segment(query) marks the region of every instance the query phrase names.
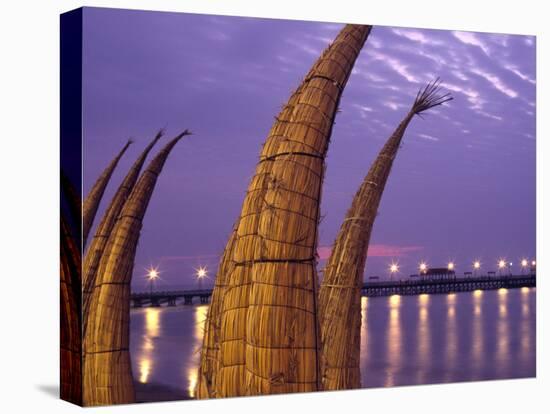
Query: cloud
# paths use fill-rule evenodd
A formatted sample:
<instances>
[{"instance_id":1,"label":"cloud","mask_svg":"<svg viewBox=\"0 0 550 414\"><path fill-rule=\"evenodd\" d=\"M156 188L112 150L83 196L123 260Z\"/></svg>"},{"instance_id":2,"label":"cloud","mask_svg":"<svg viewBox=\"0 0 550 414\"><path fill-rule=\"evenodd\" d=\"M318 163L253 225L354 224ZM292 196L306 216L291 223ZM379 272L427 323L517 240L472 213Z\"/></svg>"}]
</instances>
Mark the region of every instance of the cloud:
<instances>
[{"instance_id":1,"label":"cloud","mask_svg":"<svg viewBox=\"0 0 550 414\"><path fill-rule=\"evenodd\" d=\"M489 82L493 87L502 93L512 98L516 98L519 94L514 90L505 85L499 77L495 75L485 71L479 68L472 68L471 72L483 78Z\"/></svg>"},{"instance_id":2,"label":"cloud","mask_svg":"<svg viewBox=\"0 0 550 414\"><path fill-rule=\"evenodd\" d=\"M379 39L373 38L369 38L368 42L369 46L373 48L378 49L382 48L383 44L382 43Z\"/></svg>"},{"instance_id":3,"label":"cloud","mask_svg":"<svg viewBox=\"0 0 550 414\"><path fill-rule=\"evenodd\" d=\"M423 250L425 248L422 246L415 246L417 245L409 246L388 245L384 244L370 244L368 251L368 257L399 257L406 256L411 253ZM332 248L328 246L321 246L317 248L318 255L320 260L327 260L330 256Z\"/></svg>"},{"instance_id":4,"label":"cloud","mask_svg":"<svg viewBox=\"0 0 550 414\"><path fill-rule=\"evenodd\" d=\"M432 39L428 37L423 33L416 30L406 29L393 29L392 32L397 35L412 41L420 43L424 45L441 45L443 42Z\"/></svg>"},{"instance_id":5,"label":"cloud","mask_svg":"<svg viewBox=\"0 0 550 414\"><path fill-rule=\"evenodd\" d=\"M466 74L458 70L452 70L451 73L459 79L463 81L465 81L469 80L469 79Z\"/></svg>"},{"instance_id":6,"label":"cloud","mask_svg":"<svg viewBox=\"0 0 550 414\"><path fill-rule=\"evenodd\" d=\"M405 107L405 105L401 104L391 101L386 101L382 103L385 106L395 111L402 107Z\"/></svg>"},{"instance_id":7,"label":"cloud","mask_svg":"<svg viewBox=\"0 0 550 414\"><path fill-rule=\"evenodd\" d=\"M439 141L439 138L431 136L427 134L419 133L418 135L420 138L432 141Z\"/></svg>"},{"instance_id":8,"label":"cloud","mask_svg":"<svg viewBox=\"0 0 550 414\"><path fill-rule=\"evenodd\" d=\"M485 102L480 96L479 92L470 88L464 88L460 86L446 82L442 82L441 86L454 92L459 93L465 95L467 99L471 104L471 109L476 110L481 110Z\"/></svg>"},{"instance_id":9,"label":"cloud","mask_svg":"<svg viewBox=\"0 0 550 414\"><path fill-rule=\"evenodd\" d=\"M370 107L369 107L357 104L351 104L355 107L363 111L367 112L371 112L374 110Z\"/></svg>"},{"instance_id":10,"label":"cloud","mask_svg":"<svg viewBox=\"0 0 550 414\"><path fill-rule=\"evenodd\" d=\"M314 56L318 57L322 49L323 48L317 48L313 46L309 45L302 41L298 41L292 38L288 38L290 39L285 39L286 43L296 47L302 51L313 56Z\"/></svg>"},{"instance_id":11,"label":"cloud","mask_svg":"<svg viewBox=\"0 0 550 414\"><path fill-rule=\"evenodd\" d=\"M517 67L517 66L510 64L508 64L504 66L505 68L513 73L521 79L528 82L532 84L536 84L536 81L527 75L521 72Z\"/></svg>"},{"instance_id":12,"label":"cloud","mask_svg":"<svg viewBox=\"0 0 550 414\"><path fill-rule=\"evenodd\" d=\"M366 113L373 112L373 108L355 103L351 105L359 110L359 114L362 119L366 119L368 117Z\"/></svg>"},{"instance_id":13,"label":"cloud","mask_svg":"<svg viewBox=\"0 0 550 414\"><path fill-rule=\"evenodd\" d=\"M231 39L231 38L226 32L220 31L211 30L210 32L209 30L209 38L216 41L227 41Z\"/></svg>"},{"instance_id":14,"label":"cloud","mask_svg":"<svg viewBox=\"0 0 550 414\"><path fill-rule=\"evenodd\" d=\"M409 82L414 83L420 83L419 79L408 71L408 66L396 58L387 55L370 49L368 53L373 59L378 60L382 62L395 72L401 76Z\"/></svg>"},{"instance_id":15,"label":"cloud","mask_svg":"<svg viewBox=\"0 0 550 414\"><path fill-rule=\"evenodd\" d=\"M162 256L160 260L164 262L169 261L185 261L194 260L205 259L218 258L221 256L218 254L203 254L205 255L187 256Z\"/></svg>"},{"instance_id":16,"label":"cloud","mask_svg":"<svg viewBox=\"0 0 550 414\"><path fill-rule=\"evenodd\" d=\"M483 51L488 57L490 54L490 50L488 46L478 38L475 34L471 32L453 31L452 33L454 37L461 41L463 43L468 45L472 45L478 47L483 50Z\"/></svg>"},{"instance_id":17,"label":"cloud","mask_svg":"<svg viewBox=\"0 0 550 414\"><path fill-rule=\"evenodd\" d=\"M323 45L327 46L334 41L332 37L322 36L318 36L314 35L306 34L306 38L310 39L323 43Z\"/></svg>"},{"instance_id":18,"label":"cloud","mask_svg":"<svg viewBox=\"0 0 550 414\"><path fill-rule=\"evenodd\" d=\"M477 113L485 117L499 121L502 121L503 119L502 117L495 115L489 113L484 111L478 111Z\"/></svg>"}]
</instances>

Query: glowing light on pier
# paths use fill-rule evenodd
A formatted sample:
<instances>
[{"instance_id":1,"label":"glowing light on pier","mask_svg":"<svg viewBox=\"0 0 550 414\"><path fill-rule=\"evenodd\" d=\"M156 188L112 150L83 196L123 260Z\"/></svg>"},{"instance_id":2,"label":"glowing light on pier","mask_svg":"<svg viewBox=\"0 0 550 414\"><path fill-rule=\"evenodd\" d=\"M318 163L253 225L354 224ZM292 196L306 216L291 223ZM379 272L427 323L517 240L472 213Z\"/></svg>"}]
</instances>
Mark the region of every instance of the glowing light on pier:
<instances>
[{"instance_id":1,"label":"glowing light on pier","mask_svg":"<svg viewBox=\"0 0 550 414\"><path fill-rule=\"evenodd\" d=\"M527 259L522 259L521 261L521 265L524 269L525 268L528 266L528 262Z\"/></svg>"},{"instance_id":2,"label":"glowing light on pier","mask_svg":"<svg viewBox=\"0 0 550 414\"><path fill-rule=\"evenodd\" d=\"M506 266L506 261L504 259L500 259L498 263L498 268L501 269L505 268Z\"/></svg>"},{"instance_id":3,"label":"glowing light on pier","mask_svg":"<svg viewBox=\"0 0 550 414\"><path fill-rule=\"evenodd\" d=\"M147 277L149 281L150 289L150 293L152 296L153 290L153 282L160 277L160 273L158 269L153 267L152 267L148 270Z\"/></svg>"},{"instance_id":4,"label":"glowing light on pier","mask_svg":"<svg viewBox=\"0 0 550 414\"><path fill-rule=\"evenodd\" d=\"M449 262L447 266L448 270L450 271L454 270L455 266L454 262Z\"/></svg>"},{"instance_id":5,"label":"glowing light on pier","mask_svg":"<svg viewBox=\"0 0 550 414\"><path fill-rule=\"evenodd\" d=\"M533 267L536 266L536 262L534 259L531 263L531 264Z\"/></svg>"},{"instance_id":6,"label":"glowing light on pier","mask_svg":"<svg viewBox=\"0 0 550 414\"><path fill-rule=\"evenodd\" d=\"M154 268L150 268L152 269L149 269L147 276L149 280L154 280L158 278L159 278L159 273L158 269Z\"/></svg>"},{"instance_id":7,"label":"glowing light on pier","mask_svg":"<svg viewBox=\"0 0 550 414\"><path fill-rule=\"evenodd\" d=\"M199 268L195 269L196 275L198 282L199 289L202 289L202 280L207 277L208 272L206 266L199 266Z\"/></svg>"},{"instance_id":8,"label":"glowing light on pier","mask_svg":"<svg viewBox=\"0 0 550 414\"><path fill-rule=\"evenodd\" d=\"M419 266L420 272L422 273L426 273L426 272L428 268L427 264L425 262L421 262Z\"/></svg>"},{"instance_id":9,"label":"glowing light on pier","mask_svg":"<svg viewBox=\"0 0 550 414\"><path fill-rule=\"evenodd\" d=\"M392 263L390 266L389 270L392 275L398 272L399 270L399 265L396 263Z\"/></svg>"},{"instance_id":10,"label":"glowing light on pier","mask_svg":"<svg viewBox=\"0 0 550 414\"><path fill-rule=\"evenodd\" d=\"M201 265L198 269L194 269L196 270L196 275L198 279L201 279L207 276L208 272L206 266L202 267Z\"/></svg>"},{"instance_id":11,"label":"glowing light on pier","mask_svg":"<svg viewBox=\"0 0 550 414\"><path fill-rule=\"evenodd\" d=\"M480 270L481 265L480 261L475 261L473 265L474 269L478 270L479 268Z\"/></svg>"}]
</instances>

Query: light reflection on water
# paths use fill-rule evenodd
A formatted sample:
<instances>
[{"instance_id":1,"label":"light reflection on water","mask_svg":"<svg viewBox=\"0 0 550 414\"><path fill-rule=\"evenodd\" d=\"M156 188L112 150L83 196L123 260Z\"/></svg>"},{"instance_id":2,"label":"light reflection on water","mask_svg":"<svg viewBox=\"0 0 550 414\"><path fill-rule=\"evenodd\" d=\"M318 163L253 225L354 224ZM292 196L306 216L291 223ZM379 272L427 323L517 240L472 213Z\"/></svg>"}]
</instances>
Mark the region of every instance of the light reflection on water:
<instances>
[{"instance_id":1,"label":"light reflection on water","mask_svg":"<svg viewBox=\"0 0 550 414\"><path fill-rule=\"evenodd\" d=\"M361 372L363 387L375 387L504 378L530 377L535 375L535 289L524 288L498 291L480 291L451 294L362 298ZM142 383L164 384L180 390L193 398L197 378L199 354L208 305L134 309L131 312L131 353L136 380Z\"/></svg>"},{"instance_id":2,"label":"light reflection on water","mask_svg":"<svg viewBox=\"0 0 550 414\"><path fill-rule=\"evenodd\" d=\"M401 336L402 331L401 327L400 314L401 297L398 295L391 295L387 300L389 311L389 325L387 331L387 352L386 357L389 363L386 372L386 378L384 386L391 386L395 385L395 377L401 364L402 349L401 348L402 342Z\"/></svg>"},{"instance_id":3,"label":"light reflection on water","mask_svg":"<svg viewBox=\"0 0 550 414\"><path fill-rule=\"evenodd\" d=\"M425 382L428 374L431 363L430 359L431 341L431 334L429 318L429 311L430 295L422 294L417 296L418 317L417 332L417 352L418 368L416 382L421 383Z\"/></svg>"},{"instance_id":4,"label":"light reflection on water","mask_svg":"<svg viewBox=\"0 0 550 414\"><path fill-rule=\"evenodd\" d=\"M445 335L446 336L445 341L446 342L445 349L445 381L448 382L452 380L452 374L456 368L456 357L458 349L458 341L456 315L456 293L446 294L447 313Z\"/></svg>"},{"instance_id":5,"label":"light reflection on water","mask_svg":"<svg viewBox=\"0 0 550 414\"><path fill-rule=\"evenodd\" d=\"M473 305L473 336L471 345L472 353L470 364L471 369L475 377L479 376L481 364L483 360L484 341L483 322L481 311L481 307L483 295L483 291L477 290L472 293Z\"/></svg>"},{"instance_id":6,"label":"light reflection on water","mask_svg":"<svg viewBox=\"0 0 550 414\"><path fill-rule=\"evenodd\" d=\"M204 323L206 319L208 309L208 305L199 305L194 308L194 327L193 331L194 347L194 351L190 353L187 371L187 376L188 384L187 389L188 393L191 398L195 398L195 388L197 384L198 376L198 366L200 358L200 349L202 342L204 331Z\"/></svg>"},{"instance_id":7,"label":"light reflection on water","mask_svg":"<svg viewBox=\"0 0 550 414\"><path fill-rule=\"evenodd\" d=\"M139 362L139 381L142 383L147 383L152 370L153 360L153 352L155 348L154 343L160 333L160 320L161 310L158 308L145 308L145 331L142 337L142 342L140 351L138 354L137 358Z\"/></svg>"}]
</instances>

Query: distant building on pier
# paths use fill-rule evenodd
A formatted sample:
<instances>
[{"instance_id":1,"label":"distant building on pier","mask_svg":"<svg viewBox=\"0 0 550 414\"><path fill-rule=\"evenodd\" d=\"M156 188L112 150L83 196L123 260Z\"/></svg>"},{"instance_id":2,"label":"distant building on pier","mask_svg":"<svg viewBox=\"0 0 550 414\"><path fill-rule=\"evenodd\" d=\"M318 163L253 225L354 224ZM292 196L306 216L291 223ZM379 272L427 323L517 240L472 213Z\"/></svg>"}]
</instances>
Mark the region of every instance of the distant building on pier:
<instances>
[{"instance_id":1,"label":"distant building on pier","mask_svg":"<svg viewBox=\"0 0 550 414\"><path fill-rule=\"evenodd\" d=\"M423 279L440 280L451 279L455 278L455 271L451 270L446 267L442 268L429 268L425 270L420 273L420 277Z\"/></svg>"}]
</instances>

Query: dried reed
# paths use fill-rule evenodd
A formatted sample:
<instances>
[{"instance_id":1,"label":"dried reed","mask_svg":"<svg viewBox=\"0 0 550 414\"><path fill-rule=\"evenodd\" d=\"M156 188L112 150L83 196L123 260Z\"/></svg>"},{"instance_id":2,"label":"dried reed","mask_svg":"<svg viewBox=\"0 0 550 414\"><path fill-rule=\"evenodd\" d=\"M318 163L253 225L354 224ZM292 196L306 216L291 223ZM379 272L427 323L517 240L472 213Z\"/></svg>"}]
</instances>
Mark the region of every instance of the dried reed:
<instances>
[{"instance_id":1,"label":"dried reed","mask_svg":"<svg viewBox=\"0 0 550 414\"><path fill-rule=\"evenodd\" d=\"M153 159L141 175L124 206L110 235L106 249L101 259L89 308L87 327L84 337L84 405L108 405L134 402L135 398L129 351L129 322L130 286L133 270L135 255L143 219L159 175L170 152L178 141L190 132L186 131L169 142Z\"/></svg>"},{"instance_id":2,"label":"dried reed","mask_svg":"<svg viewBox=\"0 0 550 414\"><path fill-rule=\"evenodd\" d=\"M215 376L215 397L317 390L319 388L318 361L318 325L316 309L317 282L315 268L315 256L321 187L324 171L324 161L339 100L356 58L370 31L370 26L347 25L317 61L277 118L264 145L259 162L245 198L232 250L232 264L225 278L225 290L220 312L221 321L219 339L219 370Z\"/></svg>"},{"instance_id":3,"label":"dried reed","mask_svg":"<svg viewBox=\"0 0 550 414\"><path fill-rule=\"evenodd\" d=\"M323 388L329 390L360 388L361 290L370 236L384 189L406 128L413 117L429 109L442 104L452 99L450 94L439 94L439 80L435 80L419 91L411 109L388 140L375 160L356 194L343 222L325 269L319 297L319 317L321 325L322 351L321 361Z\"/></svg>"},{"instance_id":4,"label":"dried reed","mask_svg":"<svg viewBox=\"0 0 550 414\"><path fill-rule=\"evenodd\" d=\"M60 265L60 274L61 278L60 291L60 365L61 369L60 378L60 393L63 398L76 404L82 404L82 368L81 364L82 354L81 327L81 297L80 293L81 257L79 249L79 240L75 239L65 218L61 216Z\"/></svg>"},{"instance_id":5,"label":"dried reed","mask_svg":"<svg viewBox=\"0 0 550 414\"><path fill-rule=\"evenodd\" d=\"M83 271L83 308L85 316L88 312L90 303L90 295L93 290L95 283L98 267L106 246L108 238L115 225L116 220L122 209L135 184L145 161L150 151L163 134L162 128L147 146L137 159L120 185L95 232L85 255ZM84 322L83 332L85 332L87 320L85 317Z\"/></svg>"},{"instance_id":6,"label":"dried reed","mask_svg":"<svg viewBox=\"0 0 550 414\"><path fill-rule=\"evenodd\" d=\"M220 323L219 317L220 309L225 291L226 283L225 276L230 272L232 264L231 257L236 236L236 224L228 241L219 265L211 298L207 316L204 327L204 331L196 391L196 395L198 399L212 398L214 395L214 386L219 366L219 345Z\"/></svg>"},{"instance_id":7,"label":"dried reed","mask_svg":"<svg viewBox=\"0 0 550 414\"><path fill-rule=\"evenodd\" d=\"M60 362L60 394L62 398L77 404L82 404L82 363L81 310L81 245L80 238L81 210L82 206L81 199L76 190L66 175L61 170L61 192L66 204L69 214L68 219L62 211L60 219Z\"/></svg>"},{"instance_id":8,"label":"dried reed","mask_svg":"<svg viewBox=\"0 0 550 414\"><path fill-rule=\"evenodd\" d=\"M83 238L82 242L83 248L86 244L89 232L90 231L98 208L106 187L120 159L132 142L132 140L128 140L126 144L114 159L108 165L94 184L84 201L82 215L82 234Z\"/></svg>"}]
</instances>

